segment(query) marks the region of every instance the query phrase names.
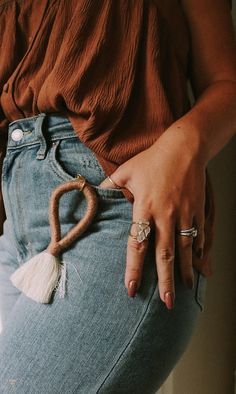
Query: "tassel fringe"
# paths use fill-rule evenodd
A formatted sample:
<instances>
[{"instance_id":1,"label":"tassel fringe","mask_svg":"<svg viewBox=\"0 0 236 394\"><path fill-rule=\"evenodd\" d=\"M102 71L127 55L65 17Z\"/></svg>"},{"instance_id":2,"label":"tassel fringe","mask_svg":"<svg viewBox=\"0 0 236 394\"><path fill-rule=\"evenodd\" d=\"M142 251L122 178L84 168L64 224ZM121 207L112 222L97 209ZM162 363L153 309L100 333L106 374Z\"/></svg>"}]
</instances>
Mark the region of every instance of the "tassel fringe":
<instances>
[{"instance_id":1,"label":"tassel fringe","mask_svg":"<svg viewBox=\"0 0 236 394\"><path fill-rule=\"evenodd\" d=\"M49 218L51 229L51 241L46 250L36 255L18 268L11 276L10 279L13 285L20 290L27 296L33 300L40 303L49 303L53 290L57 290L60 298L64 298L66 293L67 265L65 262L61 262L58 256L74 242L88 227L96 213L97 207L97 197L92 187L86 183L85 178L79 174L74 181L69 181L57 187L53 192L50 199ZM65 193L75 189L83 192L87 201L87 209L82 219L61 239L61 233L59 217L59 198Z\"/></svg>"},{"instance_id":2,"label":"tassel fringe","mask_svg":"<svg viewBox=\"0 0 236 394\"><path fill-rule=\"evenodd\" d=\"M60 265L60 260L56 257L52 255L45 251L44 251L36 255L21 266L12 274L10 278L13 285L23 292L29 297L36 301L36 302L47 303L50 301L51 294L55 287L59 279L61 269Z\"/></svg>"},{"instance_id":3,"label":"tassel fringe","mask_svg":"<svg viewBox=\"0 0 236 394\"><path fill-rule=\"evenodd\" d=\"M65 262L64 261L61 265L61 274L60 279L55 289L58 292L59 298L64 298L66 294L66 290L67 272L67 263Z\"/></svg>"}]
</instances>

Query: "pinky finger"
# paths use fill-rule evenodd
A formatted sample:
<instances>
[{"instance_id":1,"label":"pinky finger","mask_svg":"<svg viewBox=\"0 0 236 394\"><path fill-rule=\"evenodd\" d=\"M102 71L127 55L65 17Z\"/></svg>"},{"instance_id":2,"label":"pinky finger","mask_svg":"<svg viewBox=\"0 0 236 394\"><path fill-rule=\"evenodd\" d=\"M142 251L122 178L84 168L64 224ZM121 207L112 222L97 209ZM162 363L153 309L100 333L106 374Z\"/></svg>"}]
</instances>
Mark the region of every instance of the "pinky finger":
<instances>
[{"instance_id":1,"label":"pinky finger","mask_svg":"<svg viewBox=\"0 0 236 394\"><path fill-rule=\"evenodd\" d=\"M201 259L203 258L204 246L205 241L204 222L205 219L203 215L198 215L198 217L194 218L194 225L197 229L197 236L198 237L194 238L193 245L193 250L197 257Z\"/></svg>"}]
</instances>

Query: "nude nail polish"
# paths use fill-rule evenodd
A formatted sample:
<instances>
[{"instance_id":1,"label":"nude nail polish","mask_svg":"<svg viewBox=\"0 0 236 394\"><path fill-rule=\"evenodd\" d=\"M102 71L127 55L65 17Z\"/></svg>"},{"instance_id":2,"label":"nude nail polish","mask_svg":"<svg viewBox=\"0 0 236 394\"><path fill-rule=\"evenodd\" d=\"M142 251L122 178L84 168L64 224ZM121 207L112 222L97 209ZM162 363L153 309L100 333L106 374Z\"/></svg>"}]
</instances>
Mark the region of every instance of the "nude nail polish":
<instances>
[{"instance_id":1,"label":"nude nail polish","mask_svg":"<svg viewBox=\"0 0 236 394\"><path fill-rule=\"evenodd\" d=\"M173 309L174 305L174 296L172 292L166 292L164 297L165 301L165 303L168 309Z\"/></svg>"},{"instance_id":2,"label":"nude nail polish","mask_svg":"<svg viewBox=\"0 0 236 394\"><path fill-rule=\"evenodd\" d=\"M129 282L128 289L128 296L133 297L135 296L137 289L137 282L134 280L133 280Z\"/></svg>"}]
</instances>

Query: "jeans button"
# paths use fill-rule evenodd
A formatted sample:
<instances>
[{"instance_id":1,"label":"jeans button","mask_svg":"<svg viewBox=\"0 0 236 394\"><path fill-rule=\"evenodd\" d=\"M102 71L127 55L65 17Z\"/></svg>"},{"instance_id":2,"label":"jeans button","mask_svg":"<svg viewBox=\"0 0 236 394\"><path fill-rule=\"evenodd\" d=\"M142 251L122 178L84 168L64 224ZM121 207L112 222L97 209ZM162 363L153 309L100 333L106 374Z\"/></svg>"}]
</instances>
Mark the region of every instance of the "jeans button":
<instances>
[{"instance_id":1,"label":"jeans button","mask_svg":"<svg viewBox=\"0 0 236 394\"><path fill-rule=\"evenodd\" d=\"M15 141L20 141L23 137L23 131L20 129L17 129L13 130L13 131L11 135L12 140Z\"/></svg>"}]
</instances>

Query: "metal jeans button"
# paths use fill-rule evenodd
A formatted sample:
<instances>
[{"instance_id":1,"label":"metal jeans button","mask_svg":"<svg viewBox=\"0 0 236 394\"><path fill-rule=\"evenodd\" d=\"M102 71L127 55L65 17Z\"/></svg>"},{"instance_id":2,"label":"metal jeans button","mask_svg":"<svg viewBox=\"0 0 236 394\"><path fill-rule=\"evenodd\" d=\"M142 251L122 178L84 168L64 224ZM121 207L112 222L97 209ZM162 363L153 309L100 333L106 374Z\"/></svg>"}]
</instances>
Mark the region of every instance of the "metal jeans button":
<instances>
[{"instance_id":1,"label":"metal jeans button","mask_svg":"<svg viewBox=\"0 0 236 394\"><path fill-rule=\"evenodd\" d=\"M23 137L23 131L20 129L17 129L13 130L13 131L11 135L12 140L16 141L20 141Z\"/></svg>"}]
</instances>

